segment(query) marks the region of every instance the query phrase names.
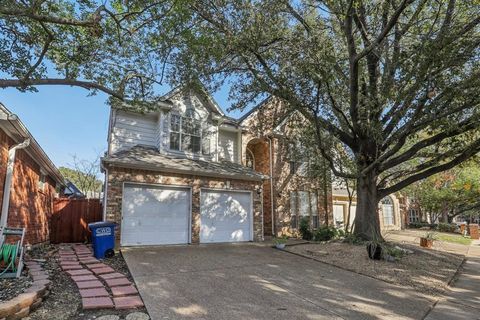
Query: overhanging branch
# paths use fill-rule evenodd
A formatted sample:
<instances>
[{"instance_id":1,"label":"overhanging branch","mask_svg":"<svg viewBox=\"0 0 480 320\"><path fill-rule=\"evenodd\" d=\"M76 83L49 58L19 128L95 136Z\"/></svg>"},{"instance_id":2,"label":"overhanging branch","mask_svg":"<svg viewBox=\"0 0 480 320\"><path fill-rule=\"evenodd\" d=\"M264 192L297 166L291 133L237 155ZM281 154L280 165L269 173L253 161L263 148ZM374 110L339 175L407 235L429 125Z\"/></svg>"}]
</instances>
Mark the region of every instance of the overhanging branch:
<instances>
[{"instance_id":1,"label":"overhanging branch","mask_svg":"<svg viewBox=\"0 0 480 320\"><path fill-rule=\"evenodd\" d=\"M480 139L479 139L464 149L464 151L456 157L450 161L445 163L428 169L417 174L415 174L389 187L383 189L379 189L378 192L379 197L382 198L390 194L401 190L402 189L415 182L428 177L432 175L452 168L475 155L480 151Z\"/></svg>"},{"instance_id":2,"label":"overhanging branch","mask_svg":"<svg viewBox=\"0 0 480 320\"><path fill-rule=\"evenodd\" d=\"M24 80L14 79L0 79L0 88L14 87L17 88L24 88L29 86L50 85L61 85L79 87L89 90L98 90L106 93L111 96L119 99L123 101L125 97L121 93L102 85L94 82L77 80L73 79L50 78L48 79L28 79Z\"/></svg>"}]
</instances>

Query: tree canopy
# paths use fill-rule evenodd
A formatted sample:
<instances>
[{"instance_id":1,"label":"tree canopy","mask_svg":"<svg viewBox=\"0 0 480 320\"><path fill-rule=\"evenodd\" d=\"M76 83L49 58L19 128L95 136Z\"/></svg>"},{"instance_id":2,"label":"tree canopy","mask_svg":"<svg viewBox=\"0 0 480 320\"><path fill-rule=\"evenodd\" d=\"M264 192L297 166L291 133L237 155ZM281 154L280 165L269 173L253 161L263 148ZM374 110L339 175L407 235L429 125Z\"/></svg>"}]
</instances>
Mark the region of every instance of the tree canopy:
<instances>
[{"instance_id":1,"label":"tree canopy","mask_svg":"<svg viewBox=\"0 0 480 320\"><path fill-rule=\"evenodd\" d=\"M158 43L163 43L161 33L165 29L171 30L165 34L171 35L175 26L167 16L169 12L181 12L175 1L106 1L102 4L95 0L73 1L67 0L51 1L27 1L5 0L0 2L0 88L15 87L21 90L36 90L39 86L50 85L64 85L80 87L90 90L92 94L101 91L119 100L129 99L141 101L155 98L154 86L164 81L163 67L165 60L157 54ZM146 37L154 29L160 36L156 39Z\"/></svg>"},{"instance_id":2,"label":"tree canopy","mask_svg":"<svg viewBox=\"0 0 480 320\"><path fill-rule=\"evenodd\" d=\"M266 94L283 99L289 107L302 113L315 129L317 147L336 175L357 180L357 208L355 232L364 239L380 234L377 207L380 199L430 175L452 168L480 151L479 126L479 42L480 7L472 2L462 1L405 0L401 1L230 1L191 1L190 28L176 38L177 49L172 57L173 72L184 81L193 77L213 84L230 79L233 83L231 95L239 108ZM338 164L340 158L331 147L332 142L342 144L356 165L352 171L340 171Z\"/></svg>"},{"instance_id":3,"label":"tree canopy","mask_svg":"<svg viewBox=\"0 0 480 320\"><path fill-rule=\"evenodd\" d=\"M408 196L417 202L422 210L430 216L431 221L435 221L437 218L446 222L450 222L455 216L462 215L477 214L480 210L480 169L478 161L468 161L468 162L450 170L431 176L423 180L417 182L408 187L405 192Z\"/></svg>"}]
</instances>

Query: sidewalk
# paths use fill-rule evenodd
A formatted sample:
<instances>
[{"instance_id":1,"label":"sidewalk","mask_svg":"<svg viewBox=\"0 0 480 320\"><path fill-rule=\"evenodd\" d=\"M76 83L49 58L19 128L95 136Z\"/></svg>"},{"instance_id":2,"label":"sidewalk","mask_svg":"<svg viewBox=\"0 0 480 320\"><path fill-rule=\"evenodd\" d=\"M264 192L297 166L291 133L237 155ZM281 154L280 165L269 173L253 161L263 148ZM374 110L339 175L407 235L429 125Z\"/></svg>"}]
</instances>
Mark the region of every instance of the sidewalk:
<instances>
[{"instance_id":1,"label":"sidewalk","mask_svg":"<svg viewBox=\"0 0 480 320\"><path fill-rule=\"evenodd\" d=\"M424 320L447 320L480 319L480 240L474 240L468 250L467 257L462 270L453 284L450 291L444 298L439 301Z\"/></svg>"}]
</instances>

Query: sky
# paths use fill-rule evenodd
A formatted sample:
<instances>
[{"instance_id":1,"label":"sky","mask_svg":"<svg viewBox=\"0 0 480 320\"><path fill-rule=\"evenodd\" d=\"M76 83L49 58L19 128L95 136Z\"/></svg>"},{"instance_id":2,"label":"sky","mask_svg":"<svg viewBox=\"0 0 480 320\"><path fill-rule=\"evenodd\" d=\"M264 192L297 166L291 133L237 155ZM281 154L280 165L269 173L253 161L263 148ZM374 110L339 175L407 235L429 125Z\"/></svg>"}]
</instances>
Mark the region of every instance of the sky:
<instances>
[{"instance_id":1,"label":"sky","mask_svg":"<svg viewBox=\"0 0 480 320\"><path fill-rule=\"evenodd\" d=\"M107 137L109 114L109 107L106 103L108 96L102 93L92 96L88 96L89 92L85 89L62 86L38 86L38 92L21 92L13 88L0 89L0 102L4 104L6 108L17 115L57 167L62 166L70 167L73 162L73 156L77 155L78 159L92 161L103 154L107 148ZM225 112L231 104L228 100L228 89L223 89L213 94L216 100ZM229 115L235 117L240 117L239 111Z\"/></svg>"}]
</instances>

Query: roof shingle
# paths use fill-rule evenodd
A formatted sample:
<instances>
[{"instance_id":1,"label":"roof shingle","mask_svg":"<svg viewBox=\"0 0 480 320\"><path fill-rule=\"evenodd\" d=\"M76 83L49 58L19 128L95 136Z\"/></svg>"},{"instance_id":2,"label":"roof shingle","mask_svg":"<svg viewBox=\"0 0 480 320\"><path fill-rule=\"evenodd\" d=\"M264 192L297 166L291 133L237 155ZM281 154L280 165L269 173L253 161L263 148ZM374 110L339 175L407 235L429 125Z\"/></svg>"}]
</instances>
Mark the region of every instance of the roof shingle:
<instances>
[{"instance_id":1,"label":"roof shingle","mask_svg":"<svg viewBox=\"0 0 480 320\"><path fill-rule=\"evenodd\" d=\"M127 150L123 150L109 156L102 158L102 162L122 167L143 169L148 170L212 177L216 177L246 180L259 181L267 177L249 168L236 163L224 161L217 162L194 159L161 154L155 149L149 147L137 145Z\"/></svg>"}]
</instances>

